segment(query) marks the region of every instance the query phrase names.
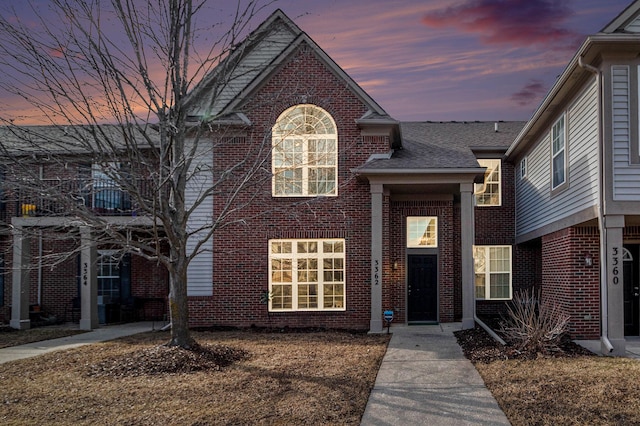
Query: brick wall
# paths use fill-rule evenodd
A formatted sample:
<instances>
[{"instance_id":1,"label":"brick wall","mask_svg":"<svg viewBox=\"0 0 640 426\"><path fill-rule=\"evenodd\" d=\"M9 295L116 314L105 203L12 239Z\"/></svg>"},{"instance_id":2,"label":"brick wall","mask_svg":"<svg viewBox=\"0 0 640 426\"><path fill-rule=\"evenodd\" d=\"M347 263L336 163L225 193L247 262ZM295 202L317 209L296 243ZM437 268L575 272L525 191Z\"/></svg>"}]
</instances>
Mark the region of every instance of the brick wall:
<instances>
[{"instance_id":1,"label":"brick wall","mask_svg":"<svg viewBox=\"0 0 640 426\"><path fill-rule=\"evenodd\" d=\"M512 289L513 295L520 290L533 287L540 282L541 267L539 242L533 242L522 245L515 245L515 169L512 163L502 161L502 199L501 206L491 207L475 207L475 245L512 245ZM481 316L498 317L506 313L507 301L489 301L479 300L476 304L477 314Z\"/></svg>"},{"instance_id":2,"label":"brick wall","mask_svg":"<svg viewBox=\"0 0 640 426\"><path fill-rule=\"evenodd\" d=\"M407 274L406 265L407 252L406 243L406 217L411 216L436 216L438 220L438 286L439 322L451 322L455 320L454 277L459 265L454 264L454 223L453 199L446 201L391 201L390 206L389 233L389 263L398 262L398 270L390 269L383 284L383 309L391 309L395 311L394 322L404 323L407 319L407 310L406 301L407 297L406 278Z\"/></svg>"},{"instance_id":3,"label":"brick wall","mask_svg":"<svg viewBox=\"0 0 640 426\"><path fill-rule=\"evenodd\" d=\"M565 314L570 315L570 334L573 339L597 339L600 333L599 284L599 240L597 227L573 227L564 229L542 237L542 300L551 300L559 304ZM585 266L584 259L586 253L591 255L593 259L593 266Z\"/></svg>"},{"instance_id":4,"label":"brick wall","mask_svg":"<svg viewBox=\"0 0 640 426\"><path fill-rule=\"evenodd\" d=\"M223 131L218 135L212 135L216 148L214 171L219 176L233 164L239 165L220 188L224 194L230 193L251 164L261 163L261 167L253 176L253 185L242 190L232 203L233 211L214 235L213 272L213 297L190 297L190 325L195 326L216 326L220 325L290 327L324 327L368 329L370 322L370 291L371 197L368 183L356 180L351 170L363 164L372 153L382 153L388 151L389 143L387 137L362 137L354 121L366 113L366 107L315 55L311 49L302 46L244 106L245 113L254 125L232 137ZM338 197L274 198L271 194L270 130L278 116L289 107L301 103L310 103L325 109L335 120L338 131ZM268 289L268 240L282 238L344 238L346 242L346 310L342 312L287 312L269 313L266 305L260 302L260 295ZM215 197L214 216L229 210L224 197Z\"/></svg>"}]
</instances>

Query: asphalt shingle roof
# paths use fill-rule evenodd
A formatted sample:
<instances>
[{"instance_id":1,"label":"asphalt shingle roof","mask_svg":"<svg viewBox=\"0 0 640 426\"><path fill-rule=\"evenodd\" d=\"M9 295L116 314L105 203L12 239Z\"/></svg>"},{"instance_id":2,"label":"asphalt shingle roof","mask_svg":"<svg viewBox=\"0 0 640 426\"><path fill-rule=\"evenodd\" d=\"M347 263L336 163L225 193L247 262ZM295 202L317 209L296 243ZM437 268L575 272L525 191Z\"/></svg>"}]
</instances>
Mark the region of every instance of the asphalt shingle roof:
<instances>
[{"instance_id":1,"label":"asphalt shingle roof","mask_svg":"<svg viewBox=\"0 0 640 426\"><path fill-rule=\"evenodd\" d=\"M472 168L479 167L472 149L508 148L515 139L526 122L498 122L498 132L495 131L495 122L403 122L400 124L402 135L402 150L396 150L390 159L376 159L363 166L367 169L379 169L383 170L398 169L427 169Z\"/></svg>"}]
</instances>

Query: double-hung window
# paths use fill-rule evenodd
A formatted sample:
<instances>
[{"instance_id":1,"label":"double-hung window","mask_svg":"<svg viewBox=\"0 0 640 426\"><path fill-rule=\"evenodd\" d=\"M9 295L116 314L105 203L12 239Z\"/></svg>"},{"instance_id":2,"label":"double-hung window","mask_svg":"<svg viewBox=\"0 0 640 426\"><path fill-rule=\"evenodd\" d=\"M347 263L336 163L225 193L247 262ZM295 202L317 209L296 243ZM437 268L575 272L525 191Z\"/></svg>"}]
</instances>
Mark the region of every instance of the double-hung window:
<instances>
[{"instance_id":1,"label":"double-hung window","mask_svg":"<svg viewBox=\"0 0 640 426\"><path fill-rule=\"evenodd\" d=\"M269 240L269 311L324 310L345 310L345 241L341 239L332 239L310 240Z\"/></svg>"},{"instance_id":2,"label":"double-hung window","mask_svg":"<svg viewBox=\"0 0 640 426\"><path fill-rule=\"evenodd\" d=\"M552 161L551 165L552 185L552 189L555 189L562 185L566 182L566 140L565 119L565 115L563 115L553 124L551 132L551 139Z\"/></svg>"},{"instance_id":3,"label":"double-hung window","mask_svg":"<svg viewBox=\"0 0 640 426\"><path fill-rule=\"evenodd\" d=\"M319 196L337 196L337 132L335 123L330 115L324 110L316 106L308 104L293 106L280 115L272 130L272 192L274 197Z\"/></svg>"},{"instance_id":4,"label":"double-hung window","mask_svg":"<svg viewBox=\"0 0 640 426\"><path fill-rule=\"evenodd\" d=\"M501 159L478 159L479 166L487 168L486 170L483 184L476 184L474 192L477 206L501 206Z\"/></svg>"},{"instance_id":5,"label":"double-hung window","mask_svg":"<svg viewBox=\"0 0 640 426\"><path fill-rule=\"evenodd\" d=\"M512 251L511 246L474 246L473 252L475 275L475 279L476 299L493 300L510 300L512 297L512 268L511 255Z\"/></svg>"},{"instance_id":6,"label":"double-hung window","mask_svg":"<svg viewBox=\"0 0 640 426\"><path fill-rule=\"evenodd\" d=\"M105 304L113 301L118 301L120 298L120 259L116 251L112 250L98 250L97 269L98 296L103 298Z\"/></svg>"}]
</instances>

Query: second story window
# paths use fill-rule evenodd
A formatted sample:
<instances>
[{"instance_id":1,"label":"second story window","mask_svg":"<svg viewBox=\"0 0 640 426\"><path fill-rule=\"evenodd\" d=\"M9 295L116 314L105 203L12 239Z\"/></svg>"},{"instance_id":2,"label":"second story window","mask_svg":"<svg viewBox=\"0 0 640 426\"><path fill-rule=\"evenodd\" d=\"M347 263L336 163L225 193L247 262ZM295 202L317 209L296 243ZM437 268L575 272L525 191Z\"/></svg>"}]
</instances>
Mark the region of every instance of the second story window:
<instances>
[{"instance_id":1,"label":"second story window","mask_svg":"<svg viewBox=\"0 0 640 426\"><path fill-rule=\"evenodd\" d=\"M563 114L555 123L552 127L551 136L551 141L552 159L551 168L552 190L557 188L566 182L566 148L565 125L565 117Z\"/></svg>"},{"instance_id":2,"label":"second story window","mask_svg":"<svg viewBox=\"0 0 640 426\"><path fill-rule=\"evenodd\" d=\"M272 130L272 170L273 174L272 189L273 196L280 197L316 196L320 195L331 196L337 195L337 133L336 126L331 116L324 110L316 106L307 104L293 106L281 114Z\"/></svg>"},{"instance_id":3,"label":"second story window","mask_svg":"<svg viewBox=\"0 0 640 426\"><path fill-rule=\"evenodd\" d=\"M501 159L478 159L478 162L481 167L486 167L486 170L483 184L475 184L475 190L476 206L501 206Z\"/></svg>"}]
</instances>

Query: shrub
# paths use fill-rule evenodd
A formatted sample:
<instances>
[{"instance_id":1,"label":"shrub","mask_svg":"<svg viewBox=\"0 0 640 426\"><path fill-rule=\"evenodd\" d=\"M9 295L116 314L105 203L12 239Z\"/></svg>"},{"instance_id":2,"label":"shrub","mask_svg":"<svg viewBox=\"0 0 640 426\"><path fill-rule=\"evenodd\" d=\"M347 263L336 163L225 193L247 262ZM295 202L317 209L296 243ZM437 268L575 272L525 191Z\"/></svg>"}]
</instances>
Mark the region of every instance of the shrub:
<instances>
[{"instance_id":1,"label":"shrub","mask_svg":"<svg viewBox=\"0 0 640 426\"><path fill-rule=\"evenodd\" d=\"M540 292L534 293L533 291L525 290L515 294L513 300L508 306L506 321L502 325L501 331L508 343L512 344L520 351L526 351L547 353L560 350L559 345L563 336L567 331L570 317L563 313L559 305L551 300L541 300Z\"/></svg>"}]
</instances>

